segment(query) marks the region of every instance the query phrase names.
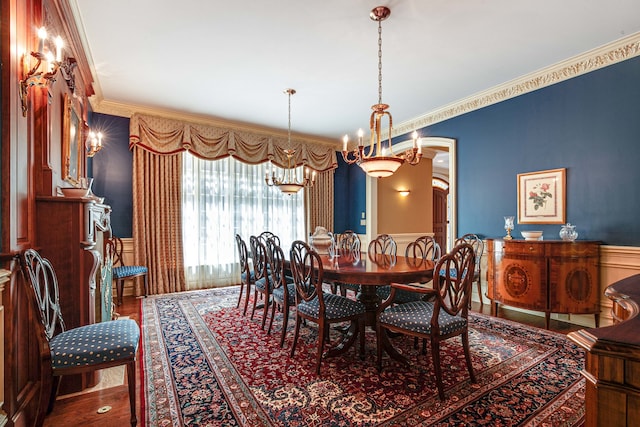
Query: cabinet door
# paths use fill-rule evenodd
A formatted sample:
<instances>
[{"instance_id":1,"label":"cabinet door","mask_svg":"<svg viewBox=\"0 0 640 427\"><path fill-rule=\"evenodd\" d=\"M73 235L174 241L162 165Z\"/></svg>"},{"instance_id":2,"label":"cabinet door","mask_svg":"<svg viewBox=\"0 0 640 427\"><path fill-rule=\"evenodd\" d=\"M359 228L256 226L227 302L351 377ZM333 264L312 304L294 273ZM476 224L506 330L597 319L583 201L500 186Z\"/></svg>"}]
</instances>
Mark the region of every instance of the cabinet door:
<instances>
[{"instance_id":1,"label":"cabinet door","mask_svg":"<svg viewBox=\"0 0 640 427\"><path fill-rule=\"evenodd\" d=\"M599 312L599 285L597 260L593 258L568 258L562 259L550 258L549 263L550 311L560 313L594 313Z\"/></svg>"},{"instance_id":2,"label":"cabinet door","mask_svg":"<svg viewBox=\"0 0 640 427\"><path fill-rule=\"evenodd\" d=\"M537 311L546 311L548 299L546 281L547 268L545 259L540 257L508 256L505 250L505 255L502 261L502 265L496 275L496 287L495 292L496 301L506 304Z\"/></svg>"}]
</instances>

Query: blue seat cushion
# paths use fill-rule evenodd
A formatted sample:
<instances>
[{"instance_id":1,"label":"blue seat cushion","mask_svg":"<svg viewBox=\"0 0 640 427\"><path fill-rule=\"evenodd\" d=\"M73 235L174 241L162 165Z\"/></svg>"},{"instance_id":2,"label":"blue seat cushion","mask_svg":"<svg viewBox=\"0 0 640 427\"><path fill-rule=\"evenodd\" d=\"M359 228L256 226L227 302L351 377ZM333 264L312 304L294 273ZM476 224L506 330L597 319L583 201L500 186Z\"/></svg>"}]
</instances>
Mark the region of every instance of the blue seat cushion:
<instances>
[{"instance_id":1,"label":"blue seat cushion","mask_svg":"<svg viewBox=\"0 0 640 427\"><path fill-rule=\"evenodd\" d=\"M295 284L291 283L287 283L288 295L288 305L291 306L295 304L295 293L296 291ZM280 287L273 290L272 294L275 299L282 302L284 301L284 287Z\"/></svg>"},{"instance_id":2,"label":"blue seat cushion","mask_svg":"<svg viewBox=\"0 0 640 427\"><path fill-rule=\"evenodd\" d=\"M52 358L53 370L92 365L105 362L120 360L132 357L136 353L140 337L140 330L137 323L131 319L122 319L92 324L75 328L61 333L53 337L50 341L50 347Z\"/></svg>"},{"instance_id":3,"label":"blue seat cushion","mask_svg":"<svg viewBox=\"0 0 640 427\"><path fill-rule=\"evenodd\" d=\"M250 283L254 282L255 278L255 274L253 270L252 269L249 273L249 283ZM241 277L242 282L247 283L246 278L247 274L242 272Z\"/></svg>"},{"instance_id":4,"label":"blue seat cushion","mask_svg":"<svg viewBox=\"0 0 640 427\"><path fill-rule=\"evenodd\" d=\"M433 314L434 302L415 301L389 307L385 311L380 314L379 319L381 323L395 326L404 329L423 334L431 334L431 319ZM440 328L440 334L444 335L463 330L467 324L467 320L460 316L453 316L441 309L437 320Z\"/></svg>"},{"instance_id":5,"label":"blue seat cushion","mask_svg":"<svg viewBox=\"0 0 640 427\"><path fill-rule=\"evenodd\" d=\"M329 293L324 293L323 295L325 306L325 317L328 319L336 319L348 317L364 313L366 309L362 303L342 296ZM319 301L317 297L310 301L304 301L297 306L299 312L304 314L313 318L319 318Z\"/></svg>"},{"instance_id":6,"label":"blue seat cushion","mask_svg":"<svg viewBox=\"0 0 640 427\"><path fill-rule=\"evenodd\" d=\"M272 281L269 275L268 277L264 277L260 279L258 279L255 283L255 287L259 290L264 292L266 288L266 283L268 282L270 293L273 289Z\"/></svg>"},{"instance_id":7,"label":"blue seat cushion","mask_svg":"<svg viewBox=\"0 0 640 427\"><path fill-rule=\"evenodd\" d=\"M147 267L143 266L121 266L117 267L113 267L112 272L113 278L117 279L144 274L146 274L148 271Z\"/></svg>"}]
</instances>

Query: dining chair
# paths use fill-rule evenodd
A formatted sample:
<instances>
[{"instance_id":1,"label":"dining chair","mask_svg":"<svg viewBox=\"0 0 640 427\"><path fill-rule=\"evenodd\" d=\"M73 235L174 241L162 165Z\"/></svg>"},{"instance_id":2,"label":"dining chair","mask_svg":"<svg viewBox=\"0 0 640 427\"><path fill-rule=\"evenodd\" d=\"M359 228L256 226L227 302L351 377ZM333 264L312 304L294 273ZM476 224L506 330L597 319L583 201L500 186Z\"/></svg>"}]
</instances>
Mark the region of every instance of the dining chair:
<instances>
[{"instance_id":1,"label":"dining chair","mask_svg":"<svg viewBox=\"0 0 640 427\"><path fill-rule=\"evenodd\" d=\"M338 234L334 234L334 247L333 252L341 256L350 256L359 257L361 249L361 241L358 235L352 230L347 230ZM351 283L333 282L331 286L332 293L336 293L339 288L341 295L346 296L346 291L351 290L357 295L360 290L360 284Z\"/></svg>"},{"instance_id":2,"label":"dining chair","mask_svg":"<svg viewBox=\"0 0 640 427\"><path fill-rule=\"evenodd\" d=\"M484 244L482 239L476 234L468 233L456 239L455 243L456 245L463 242L468 243L473 247L475 256L475 262L473 278L473 282L476 283L477 289L478 294L481 306L483 305L482 289L481 278L481 265L482 257L484 249ZM471 297L469 300L469 304L471 304Z\"/></svg>"},{"instance_id":3,"label":"dining chair","mask_svg":"<svg viewBox=\"0 0 640 427\"><path fill-rule=\"evenodd\" d=\"M116 301L117 305L121 305L122 303L124 284L125 280L132 279L139 277L143 277L144 295L146 298L148 294L148 269L146 266L138 265L126 265L124 261L123 252L123 242L121 238L114 236L112 236L106 240L105 245L112 247L108 249L113 252L113 263L112 276L116 281Z\"/></svg>"},{"instance_id":4,"label":"dining chair","mask_svg":"<svg viewBox=\"0 0 640 427\"><path fill-rule=\"evenodd\" d=\"M373 240L369 243L368 248L368 254L371 256L382 255L386 255L397 256L397 244L393 238L393 237L387 234L380 234Z\"/></svg>"},{"instance_id":5,"label":"dining chair","mask_svg":"<svg viewBox=\"0 0 640 427\"><path fill-rule=\"evenodd\" d=\"M250 245L252 249L253 256L254 278L254 293L253 306L251 316L252 321L256 310L258 299L262 299L263 303L262 329L264 329L268 313L268 307L270 302L273 283L269 274L267 249L261 238L254 236L250 236Z\"/></svg>"},{"instance_id":6,"label":"dining chair","mask_svg":"<svg viewBox=\"0 0 640 427\"><path fill-rule=\"evenodd\" d=\"M393 237L387 234L380 234L368 244L368 253L369 257L375 260L378 259L385 259L381 256L389 256L395 258L397 254L397 244L393 238ZM381 285L376 288L376 292L379 298L385 300L390 295L391 289L389 285Z\"/></svg>"},{"instance_id":7,"label":"dining chair","mask_svg":"<svg viewBox=\"0 0 640 427\"><path fill-rule=\"evenodd\" d=\"M34 313L29 317L33 323L41 363L40 370L42 389L39 399L38 410L45 410L49 414L53 409L62 376L88 373L125 364L126 368L131 415L130 420L131 427L137 425L136 410L136 357L140 336L140 329L137 323L131 319L112 320L66 329L60 307L58 281L53 267L50 262L33 249L27 249L20 258L22 270L28 289L26 293ZM42 425L45 413L36 414L36 425Z\"/></svg>"},{"instance_id":8,"label":"dining chair","mask_svg":"<svg viewBox=\"0 0 640 427\"><path fill-rule=\"evenodd\" d=\"M347 348L359 335L360 339L360 357L364 358L365 318L366 307L361 302L339 295L323 292L323 266L319 254L306 243L298 240L293 242L290 252L291 271L296 289L296 322L294 336L290 356L294 358L301 322L305 320L318 324L316 363L316 374L319 375L321 362L324 352L325 344L330 344L329 335L331 324L345 322L350 322L353 335L348 334L343 338L349 341L343 347Z\"/></svg>"},{"instance_id":9,"label":"dining chair","mask_svg":"<svg viewBox=\"0 0 640 427\"><path fill-rule=\"evenodd\" d=\"M465 243L461 243L439 259L433 272L445 272L441 274L434 274L433 289L417 284L392 284L390 298L383 302L377 310L377 369L382 371L382 334L392 332L429 340L431 344L431 358L433 362L439 398L444 401L444 391L440 353L440 342L460 335L464 354L471 381L476 382L470 353L468 333L468 304L472 287L473 274L465 273L472 272L475 264L475 256L472 245ZM392 305L394 294L399 290L403 290L435 295L434 301L415 301L403 304ZM465 272L461 274L450 274L450 272Z\"/></svg>"},{"instance_id":10,"label":"dining chair","mask_svg":"<svg viewBox=\"0 0 640 427\"><path fill-rule=\"evenodd\" d=\"M425 235L418 238L408 244L405 250L405 257L422 261L426 260L437 261L441 256L441 250L439 244L436 242L434 237ZM397 290L395 296L394 303L403 303L420 300L426 297L423 294L404 290ZM378 294L383 300L389 297L391 289L390 287L384 287Z\"/></svg>"},{"instance_id":11,"label":"dining chair","mask_svg":"<svg viewBox=\"0 0 640 427\"><path fill-rule=\"evenodd\" d=\"M241 273L240 278L240 290L237 305L239 309L244 290L246 296L244 306L243 315L246 315L248 304L250 298L251 286L254 282L255 277L254 272L249 263L248 254L246 243L238 233L235 235L236 245L238 252L240 264L240 269Z\"/></svg>"},{"instance_id":12,"label":"dining chair","mask_svg":"<svg viewBox=\"0 0 640 427\"><path fill-rule=\"evenodd\" d=\"M278 246L273 239L268 241L267 251L272 285L272 296L271 313L267 333L269 335L271 331L276 309L278 309L282 312L283 318L280 340L280 347L283 347L288 324L290 308L295 305L295 285L292 278L286 275L285 262L285 256L283 251L279 245Z\"/></svg>"},{"instance_id":13,"label":"dining chair","mask_svg":"<svg viewBox=\"0 0 640 427\"><path fill-rule=\"evenodd\" d=\"M441 256L441 250L440 246L436 241L434 237L425 235L418 238L407 245L405 252L405 257L409 258L410 257L419 259L437 261Z\"/></svg>"},{"instance_id":14,"label":"dining chair","mask_svg":"<svg viewBox=\"0 0 640 427\"><path fill-rule=\"evenodd\" d=\"M281 243L279 236L278 236L272 232L268 231L264 231L257 237L266 245L267 241L270 240L274 240L279 247Z\"/></svg>"}]
</instances>

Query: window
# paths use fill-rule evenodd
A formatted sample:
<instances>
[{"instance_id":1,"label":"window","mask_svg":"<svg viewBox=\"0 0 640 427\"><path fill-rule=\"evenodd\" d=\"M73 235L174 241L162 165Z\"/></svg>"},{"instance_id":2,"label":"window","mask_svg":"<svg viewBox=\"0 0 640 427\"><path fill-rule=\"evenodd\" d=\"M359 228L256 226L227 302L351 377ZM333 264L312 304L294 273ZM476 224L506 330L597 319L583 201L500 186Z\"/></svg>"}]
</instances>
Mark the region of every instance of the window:
<instances>
[{"instance_id":1,"label":"window","mask_svg":"<svg viewBox=\"0 0 640 427\"><path fill-rule=\"evenodd\" d=\"M238 256L235 241L235 234L240 234L247 244L251 235L257 235L266 230L272 231L280 237L283 250L287 253L292 242L298 239L305 240L303 191L293 196L285 196L276 188L266 186L264 178L269 164L249 165L230 157L214 161L202 160L185 152L183 164L183 191L182 212L185 273L188 289L194 289L238 283L239 277Z\"/></svg>"}]
</instances>

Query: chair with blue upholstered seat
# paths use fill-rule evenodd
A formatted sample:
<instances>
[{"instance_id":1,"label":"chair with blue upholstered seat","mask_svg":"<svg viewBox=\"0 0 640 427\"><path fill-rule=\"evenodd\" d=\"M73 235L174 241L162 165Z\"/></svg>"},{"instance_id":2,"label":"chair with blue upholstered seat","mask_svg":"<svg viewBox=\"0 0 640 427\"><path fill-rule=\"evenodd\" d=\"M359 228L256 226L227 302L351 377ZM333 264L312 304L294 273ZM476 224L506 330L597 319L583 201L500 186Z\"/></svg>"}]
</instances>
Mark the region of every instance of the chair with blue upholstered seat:
<instances>
[{"instance_id":1,"label":"chair with blue upholstered seat","mask_svg":"<svg viewBox=\"0 0 640 427\"><path fill-rule=\"evenodd\" d=\"M334 252L334 255L341 256L350 256L359 258L361 249L361 241L358 235L353 230L347 230L342 233L335 234L334 237L333 247L329 250ZM341 295L346 296L346 291L351 290L357 295L360 290L360 284L335 282L331 284L331 291L335 294L339 288Z\"/></svg>"},{"instance_id":2,"label":"chair with blue upholstered seat","mask_svg":"<svg viewBox=\"0 0 640 427\"><path fill-rule=\"evenodd\" d=\"M280 309L283 314L283 321L280 339L280 346L283 347L288 323L290 307L295 306L295 285L292 278L286 276L284 252L274 239L269 239L267 246L267 250L269 269L272 285L272 298L271 313L267 333L270 334L275 314L276 308Z\"/></svg>"},{"instance_id":3,"label":"chair with blue upholstered seat","mask_svg":"<svg viewBox=\"0 0 640 427\"><path fill-rule=\"evenodd\" d=\"M468 333L468 302L470 298L473 274L451 274L451 272L468 272L473 271L475 256L472 246L466 243L458 244L450 253L441 257L433 270L441 274L434 274L433 289L417 284L392 284L390 297L379 306L377 328L377 362L378 370L382 370L382 345L383 335L389 331L429 340L431 344L431 351L439 397L444 400L444 390L440 360L440 342L456 336L461 336L464 354L471 381L476 382L470 353ZM398 290L403 290L435 295L435 301L415 301L407 303L391 305L395 294Z\"/></svg>"},{"instance_id":4,"label":"chair with blue upholstered seat","mask_svg":"<svg viewBox=\"0 0 640 427\"><path fill-rule=\"evenodd\" d=\"M395 258L397 254L397 245L393 237L387 234L380 234L368 244L368 255L372 260L380 259L381 254ZM389 285L381 285L376 288L376 292L379 298L383 300L389 296L391 289Z\"/></svg>"},{"instance_id":5,"label":"chair with blue upholstered seat","mask_svg":"<svg viewBox=\"0 0 640 427\"><path fill-rule=\"evenodd\" d=\"M439 245L432 236L422 236L408 244L405 250L405 257L423 260L437 261L441 256L441 250ZM404 303L422 299L424 295L417 293L400 290L396 291L394 303ZM379 287L378 294L383 300L387 299L390 293L390 287L386 286L387 287Z\"/></svg>"},{"instance_id":6,"label":"chair with blue upholstered seat","mask_svg":"<svg viewBox=\"0 0 640 427\"><path fill-rule=\"evenodd\" d=\"M133 427L137 424L136 409L136 357L140 336L140 329L137 323L132 319L113 320L82 326L66 330L59 303L58 282L53 268L50 262L33 249L28 249L21 257L21 264L26 284L30 290L26 292L35 313L29 317L33 320L41 363L40 371L42 387L38 406L39 410L47 409L47 413L52 411L62 376L86 373L121 365L126 367L131 414L130 422ZM36 414L36 425L42 425L45 413Z\"/></svg>"},{"instance_id":7,"label":"chair with blue upholstered seat","mask_svg":"<svg viewBox=\"0 0 640 427\"><path fill-rule=\"evenodd\" d=\"M254 236L250 236L250 243L251 249L253 256L254 278L254 293L253 306L251 316L252 321L256 310L258 298L263 300L263 314L261 326L263 330L265 326L268 313L268 307L270 303L271 295L273 288L273 284L269 273L267 249L261 238Z\"/></svg>"},{"instance_id":8,"label":"chair with blue upholstered seat","mask_svg":"<svg viewBox=\"0 0 640 427\"><path fill-rule=\"evenodd\" d=\"M126 265L124 261L123 252L123 242L119 237L113 236L106 241L107 251L111 251L113 255L113 263L112 276L116 281L116 301L117 305L121 305L122 303L124 284L125 280L134 279L139 277L143 277L144 294L145 298L148 294L148 269L146 266L138 265Z\"/></svg>"},{"instance_id":9,"label":"chair with blue upholstered seat","mask_svg":"<svg viewBox=\"0 0 640 427\"><path fill-rule=\"evenodd\" d=\"M303 320L311 321L318 325L318 331L316 361L316 374L320 375L320 367L325 347L329 340L330 325L334 323L351 322L351 327L341 348L348 349L357 337L360 336L360 356L364 358L364 347L365 307L361 302L352 300L343 296L330 293L323 291L323 266L319 254L303 241L294 241L290 251L290 260L291 270L296 289L296 322L293 342L290 355L294 357L300 326Z\"/></svg>"},{"instance_id":10,"label":"chair with blue upholstered seat","mask_svg":"<svg viewBox=\"0 0 640 427\"><path fill-rule=\"evenodd\" d=\"M246 315L250 294L251 286L254 282L254 272L250 267L247 247L245 242L239 234L236 234L235 238L239 257L241 275L240 276L240 290L237 305L239 309L243 293L246 289L245 295L246 293L243 315Z\"/></svg>"},{"instance_id":11,"label":"chair with blue upholstered seat","mask_svg":"<svg viewBox=\"0 0 640 427\"><path fill-rule=\"evenodd\" d=\"M481 278L482 274L481 265L482 257L484 250L484 242L477 234L468 233L456 239L455 244L466 243L470 244L473 247L475 256L475 263L473 271L474 273L472 282L476 284L481 307L483 305L482 288ZM471 304L471 297L468 303Z\"/></svg>"}]
</instances>

